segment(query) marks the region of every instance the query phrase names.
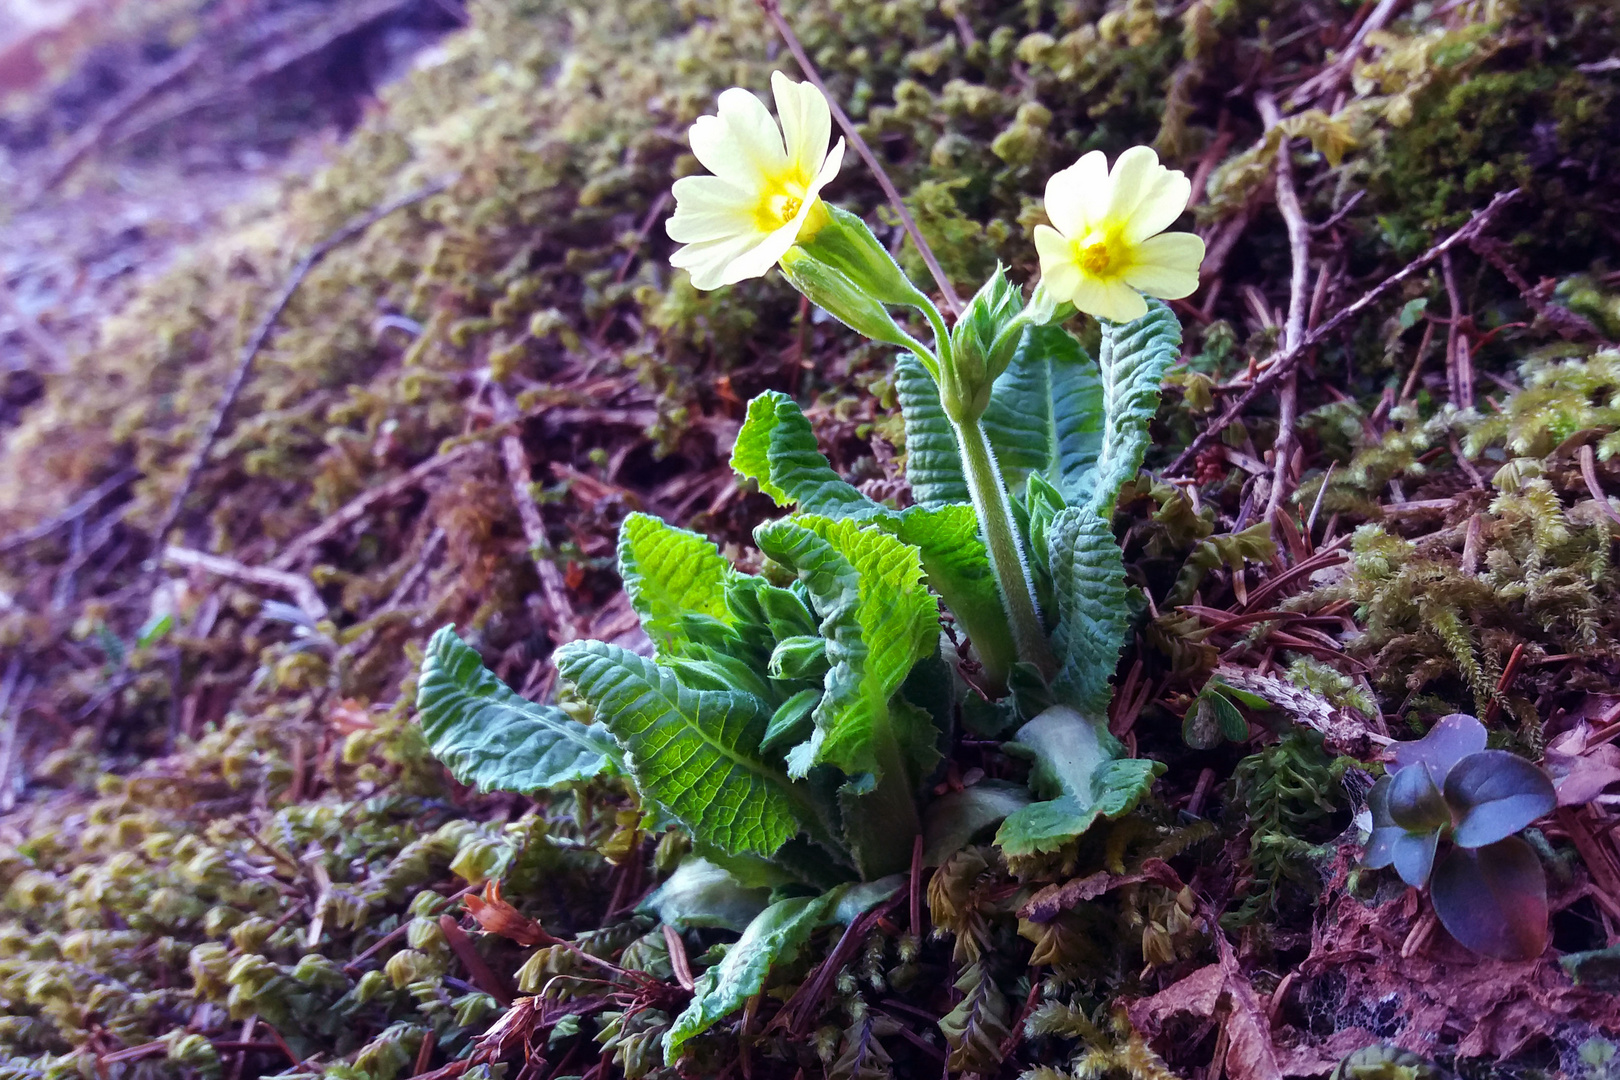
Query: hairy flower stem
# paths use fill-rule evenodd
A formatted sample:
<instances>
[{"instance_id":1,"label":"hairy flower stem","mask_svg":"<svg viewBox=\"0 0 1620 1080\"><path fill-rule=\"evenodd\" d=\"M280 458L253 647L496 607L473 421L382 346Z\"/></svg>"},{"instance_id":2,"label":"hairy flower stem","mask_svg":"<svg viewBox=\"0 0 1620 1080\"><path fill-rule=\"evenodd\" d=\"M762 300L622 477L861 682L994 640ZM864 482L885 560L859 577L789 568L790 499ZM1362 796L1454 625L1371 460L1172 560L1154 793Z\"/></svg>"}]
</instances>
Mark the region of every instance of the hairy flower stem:
<instances>
[{"instance_id":1,"label":"hairy flower stem","mask_svg":"<svg viewBox=\"0 0 1620 1080\"><path fill-rule=\"evenodd\" d=\"M862 880L873 880L909 869L915 837L922 832L910 771L898 744L892 734L886 732L876 747L881 778L873 790L865 794L844 797L842 820Z\"/></svg>"},{"instance_id":2,"label":"hairy flower stem","mask_svg":"<svg viewBox=\"0 0 1620 1080\"><path fill-rule=\"evenodd\" d=\"M987 437L978 418L963 422L951 419L963 457L965 478L1007 613L1019 660L1033 665L1043 677L1049 678L1056 673L1056 663L1042 627L1025 557L1011 512L1008 494Z\"/></svg>"}]
</instances>

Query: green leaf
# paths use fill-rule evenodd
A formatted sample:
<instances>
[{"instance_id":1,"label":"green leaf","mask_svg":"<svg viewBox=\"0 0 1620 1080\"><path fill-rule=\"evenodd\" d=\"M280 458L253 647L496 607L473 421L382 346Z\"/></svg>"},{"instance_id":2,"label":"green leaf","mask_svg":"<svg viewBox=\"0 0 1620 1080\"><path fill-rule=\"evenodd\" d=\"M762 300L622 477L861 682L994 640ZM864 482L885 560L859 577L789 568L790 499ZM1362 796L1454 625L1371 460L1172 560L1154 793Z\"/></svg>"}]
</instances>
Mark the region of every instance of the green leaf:
<instances>
[{"instance_id":1,"label":"green leaf","mask_svg":"<svg viewBox=\"0 0 1620 1080\"><path fill-rule=\"evenodd\" d=\"M726 623L730 620L725 601L726 586L735 572L714 543L704 536L671 526L655 516L632 512L621 526L618 548L619 573L633 608L641 617L643 628L661 653L684 654L692 641L685 624L695 615Z\"/></svg>"},{"instance_id":2,"label":"green leaf","mask_svg":"<svg viewBox=\"0 0 1620 1080\"><path fill-rule=\"evenodd\" d=\"M843 889L836 889L817 897L793 897L771 904L750 923L738 941L729 947L723 959L698 978L691 1003L674 1021L664 1038L665 1061L673 1067L684 1044L745 1004L763 989L772 965L792 961L837 903Z\"/></svg>"},{"instance_id":3,"label":"green leaf","mask_svg":"<svg viewBox=\"0 0 1620 1080\"><path fill-rule=\"evenodd\" d=\"M1368 795L1368 806L1373 824L1361 864L1371 870L1393 866L1404 882L1415 888L1422 888L1427 882L1432 870L1439 837L1439 829L1416 832L1409 831L1396 823L1390 809L1390 798L1394 782L1394 774L1387 774L1375 783Z\"/></svg>"},{"instance_id":4,"label":"green leaf","mask_svg":"<svg viewBox=\"0 0 1620 1080\"><path fill-rule=\"evenodd\" d=\"M941 402L938 387L933 377L915 356L903 355L896 361L896 386L904 420L906 439L906 476L916 503L926 508L951 503L969 504L970 499L956 437Z\"/></svg>"},{"instance_id":5,"label":"green leaf","mask_svg":"<svg viewBox=\"0 0 1620 1080\"><path fill-rule=\"evenodd\" d=\"M758 482L760 489L782 507L797 503L804 512L835 517L867 517L892 513L857 490L834 471L820 451L812 428L797 404L785 394L769 390L750 401L747 416L734 448L731 463L735 471Z\"/></svg>"},{"instance_id":6,"label":"green leaf","mask_svg":"<svg viewBox=\"0 0 1620 1080\"><path fill-rule=\"evenodd\" d=\"M1189 747L1202 750L1217 747L1224 741L1243 742L1249 737L1248 724L1231 696L1233 690L1213 677L1205 685L1193 707L1189 709L1183 720L1182 737Z\"/></svg>"},{"instance_id":7,"label":"green leaf","mask_svg":"<svg viewBox=\"0 0 1620 1080\"><path fill-rule=\"evenodd\" d=\"M1058 513L1048 529L1048 557L1059 616L1052 642L1060 667L1052 688L1060 701L1091 715L1105 713L1111 694L1110 683L1129 628L1129 610L1122 555L1109 522L1087 508L1071 507Z\"/></svg>"},{"instance_id":8,"label":"green leaf","mask_svg":"<svg viewBox=\"0 0 1620 1080\"><path fill-rule=\"evenodd\" d=\"M1089 476L1100 449L1104 421L1102 387L1097 368L1074 337L1058 326L1031 327L1023 336L1008 367L995 384L982 423L1010 488L1017 489L1032 474L1041 475L1069 500L1077 499L1089 488Z\"/></svg>"},{"instance_id":9,"label":"green leaf","mask_svg":"<svg viewBox=\"0 0 1620 1080\"><path fill-rule=\"evenodd\" d=\"M1492 844L1516 833L1555 808L1558 800L1552 782L1542 770L1530 762L1507 751L1486 750L1463 757L1447 774L1444 787L1444 803L1457 818L1453 838L1462 847L1477 848ZM1391 809L1396 807L1392 792Z\"/></svg>"},{"instance_id":10,"label":"green leaf","mask_svg":"<svg viewBox=\"0 0 1620 1080\"><path fill-rule=\"evenodd\" d=\"M802 777L813 764L832 764L851 776L864 773L881 776L886 744L895 744L888 704L915 663L938 647L938 606L923 584L919 550L874 527L864 527L858 522L802 514L761 525L754 533L757 544L768 557L796 571L807 587L821 623L830 668L825 678L825 692L815 712L816 734L806 753L796 755L792 773Z\"/></svg>"},{"instance_id":11,"label":"green leaf","mask_svg":"<svg viewBox=\"0 0 1620 1080\"><path fill-rule=\"evenodd\" d=\"M740 932L765 909L769 900L769 889L747 887L725 868L699 856L689 854L676 868L669 878L643 900L638 909L657 917L661 923L680 929L691 927L720 928Z\"/></svg>"},{"instance_id":12,"label":"green leaf","mask_svg":"<svg viewBox=\"0 0 1620 1080\"><path fill-rule=\"evenodd\" d=\"M806 689L787 699L773 714L760 745L761 751L774 750L785 745L795 745L809 736L813 726L812 712L822 696L819 689Z\"/></svg>"},{"instance_id":13,"label":"green leaf","mask_svg":"<svg viewBox=\"0 0 1620 1080\"><path fill-rule=\"evenodd\" d=\"M637 788L664 808L698 840L728 853L772 854L801 829L825 835L805 793L795 789L786 775L761 757L758 748L770 716L757 698L738 691L697 691L682 687L673 672L627 650L601 642L583 641L564 645L554 656L560 674L571 682L628 752Z\"/></svg>"},{"instance_id":14,"label":"green leaf","mask_svg":"<svg viewBox=\"0 0 1620 1080\"><path fill-rule=\"evenodd\" d=\"M1157 410L1163 376L1179 355L1182 328L1170 308L1161 301L1148 298L1148 314L1128 324L1116 324L1103 320L1099 360L1106 421L1086 505L1101 518L1111 521L1120 488L1136 476L1150 442L1148 428Z\"/></svg>"},{"instance_id":15,"label":"green leaf","mask_svg":"<svg viewBox=\"0 0 1620 1080\"><path fill-rule=\"evenodd\" d=\"M909 507L900 517L896 533L901 542L917 547L929 582L944 598L955 620L971 640L990 683L999 688L1017 657L1009 623L974 510L968 504L953 504L934 507Z\"/></svg>"},{"instance_id":16,"label":"green leaf","mask_svg":"<svg viewBox=\"0 0 1620 1080\"><path fill-rule=\"evenodd\" d=\"M431 751L459 781L486 791L499 790L532 794L560 785L625 771L622 750L602 724L581 724L556 707L538 705L520 697L483 666L480 656L456 635L452 626L444 626L431 637L418 682L417 709Z\"/></svg>"},{"instance_id":17,"label":"green leaf","mask_svg":"<svg viewBox=\"0 0 1620 1080\"><path fill-rule=\"evenodd\" d=\"M1043 799L1011 814L997 831L996 842L1009 857L1054 851L1084 832L1099 817L1114 819L1134 809L1164 765L1148 759L1122 758L1123 748L1102 723L1090 721L1073 709L1060 705L1046 710L1019 730L1015 741L1006 748L1033 758L1029 787Z\"/></svg>"},{"instance_id":18,"label":"green leaf","mask_svg":"<svg viewBox=\"0 0 1620 1080\"><path fill-rule=\"evenodd\" d=\"M1478 953L1507 961L1529 961L1542 955L1548 943L1548 909L1545 876L1535 851L1523 838L1511 837L1480 848L1454 847L1435 869L1430 895L1441 925L1460 943Z\"/></svg>"}]
</instances>

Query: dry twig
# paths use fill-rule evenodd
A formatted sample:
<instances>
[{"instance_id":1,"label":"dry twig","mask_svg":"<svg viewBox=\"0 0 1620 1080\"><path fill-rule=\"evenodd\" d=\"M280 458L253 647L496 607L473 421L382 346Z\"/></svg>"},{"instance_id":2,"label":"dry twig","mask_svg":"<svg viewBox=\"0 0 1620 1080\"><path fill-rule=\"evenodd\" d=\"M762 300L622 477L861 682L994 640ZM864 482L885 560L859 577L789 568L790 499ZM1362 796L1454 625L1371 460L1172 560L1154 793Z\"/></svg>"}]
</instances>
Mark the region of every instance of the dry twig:
<instances>
[{"instance_id":1,"label":"dry twig","mask_svg":"<svg viewBox=\"0 0 1620 1080\"><path fill-rule=\"evenodd\" d=\"M1520 190L1516 188L1497 195L1466 224L1403 268L1382 281L1354 302L1318 326L1307 331L1296 348L1285 351L1217 420L1206 427L1164 472L1166 477L1180 474L1197 454L1242 414L1254 400L1274 387L1295 368L1305 352L1375 303L1401 283L1460 243L1466 242L1483 229L1501 208L1520 196Z\"/></svg>"},{"instance_id":2,"label":"dry twig","mask_svg":"<svg viewBox=\"0 0 1620 1080\"><path fill-rule=\"evenodd\" d=\"M163 549L162 561L164 565L195 569L243 584L275 589L291 596L299 609L315 621L328 617L328 609L310 578L264 567L251 567L226 557L176 546L168 546Z\"/></svg>"},{"instance_id":3,"label":"dry twig","mask_svg":"<svg viewBox=\"0 0 1620 1080\"><path fill-rule=\"evenodd\" d=\"M543 596L557 622L557 645L580 637L579 622L560 571L544 554L550 547L543 522L531 490L531 466L521 440L514 427L501 437L501 451L509 483L532 559L539 577ZM520 417L515 405L503 387L493 381L489 387L497 421L513 426Z\"/></svg>"},{"instance_id":4,"label":"dry twig","mask_svg":"<svg viewBox=\"0 0 1620 1080\"><path fill-rule=\"evenodd\" d=\"M1291 263L1290 296L1283 337L1284 356L1302 352L1301 343L1305 333L1309 266L1309 234L1295 185L1289 138L1283 134L1276 158L1276 203L1285 221L1290 245ZM1297 372L1290 372L1281 390L1277 439L1274 445L1274 470L1265 515L1266 520L1275 523L1288 487L1297 405ZM1260 114L1268 128L1279 126L1282 120L1275 99L1267 90L1256 96Z\"/></svg>"},{"instance_id":5,"label":"dry twig","mask_svg":"<svg viewBox=\"0 0 1620 1080\"><path fill-rule=\"evenodd\" d=\"M296 539L280 554L267 564L271 569L286 570L297 564L306 554L364 518L376 503L394 498L413 488L427 476L467 456L478 445L469 443L457 446L421 462L404 473L357 496L317 526Z\"/></svg>"}]
</instances>

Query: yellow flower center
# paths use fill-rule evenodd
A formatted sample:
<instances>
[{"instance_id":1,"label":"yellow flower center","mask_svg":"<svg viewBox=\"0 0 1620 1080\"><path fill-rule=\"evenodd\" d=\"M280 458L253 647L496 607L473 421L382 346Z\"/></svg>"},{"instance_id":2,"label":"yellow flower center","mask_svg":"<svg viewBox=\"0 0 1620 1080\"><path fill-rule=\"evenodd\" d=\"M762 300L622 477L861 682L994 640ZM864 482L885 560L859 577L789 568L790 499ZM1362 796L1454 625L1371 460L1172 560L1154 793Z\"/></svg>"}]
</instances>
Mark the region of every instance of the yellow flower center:
<instances>
[{"instance_id":1,"label":"yellow flower center","mask_svg":"<svg viewBox=\"0 0 1620 1080\"><path fill-rule=\"evenodd\" d=\"M1075 244L1078 264L1085 274L1093 278L1106 279L1122 276L1130 264L1130 253L1119 232L1112 231L1100 236L1096 233Z\"/></svg>"},{"instance_id":2,"label":"yellow flower center","mask_svg":"<svg viewBox=\"0 0 1620 1080\"><path fill-rule=\"evenodd\" d=\"M764 189L754 212L756 226L761 233L773 232L794 220L800 214L809 187L800 178L790 175L772 179Z\"/></svg>"}]
</instances>

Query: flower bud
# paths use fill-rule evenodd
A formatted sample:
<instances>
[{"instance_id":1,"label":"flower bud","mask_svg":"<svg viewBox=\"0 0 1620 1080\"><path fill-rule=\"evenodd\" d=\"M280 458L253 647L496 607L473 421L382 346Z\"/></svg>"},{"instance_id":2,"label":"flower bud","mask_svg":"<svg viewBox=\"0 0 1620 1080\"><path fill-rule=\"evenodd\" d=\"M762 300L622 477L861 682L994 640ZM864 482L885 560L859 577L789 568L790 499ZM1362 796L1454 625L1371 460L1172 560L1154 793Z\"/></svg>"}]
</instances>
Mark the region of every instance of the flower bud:
<instances>
[{"instance_id":1,"label":"flower bud","mask_svg":"<svg viewBox=\"0 0 1620 1080\"><path fill-rule=\"evenodd\" d=\"M798 246L818 262L840 273L866 296L880 303L923 307L929 302L904 273L884 246L878 241L864 221L853 213L828 205L826 223L812 235L801 235Z\"/></svg>"},{"instance_id":2,"label":"flower bud","mask_svg":"<svg viewBox=\"0 0 1620 1080\"><path fill-rule=\"evenodd\" d=\"M777 643L769 662L769 672L772 678L789 680L818 679L824 675L830 666L826 653L826 641L818 636L793 636Z\"/></svg>"},{"instance_id":3,"label":"flower bud","mask_svg":"<svg viewBox=\"0 0 1620 1080\"><path fill-rule=\"evenodd\" d=\"M918 350L922 347L896 323L882 303L865 292L849 277L836 268L820 261L802 246L795 246L783 255L779 266L790 283L812 302L858 333L872 340Z\"/></svg>"}]
</instances>

